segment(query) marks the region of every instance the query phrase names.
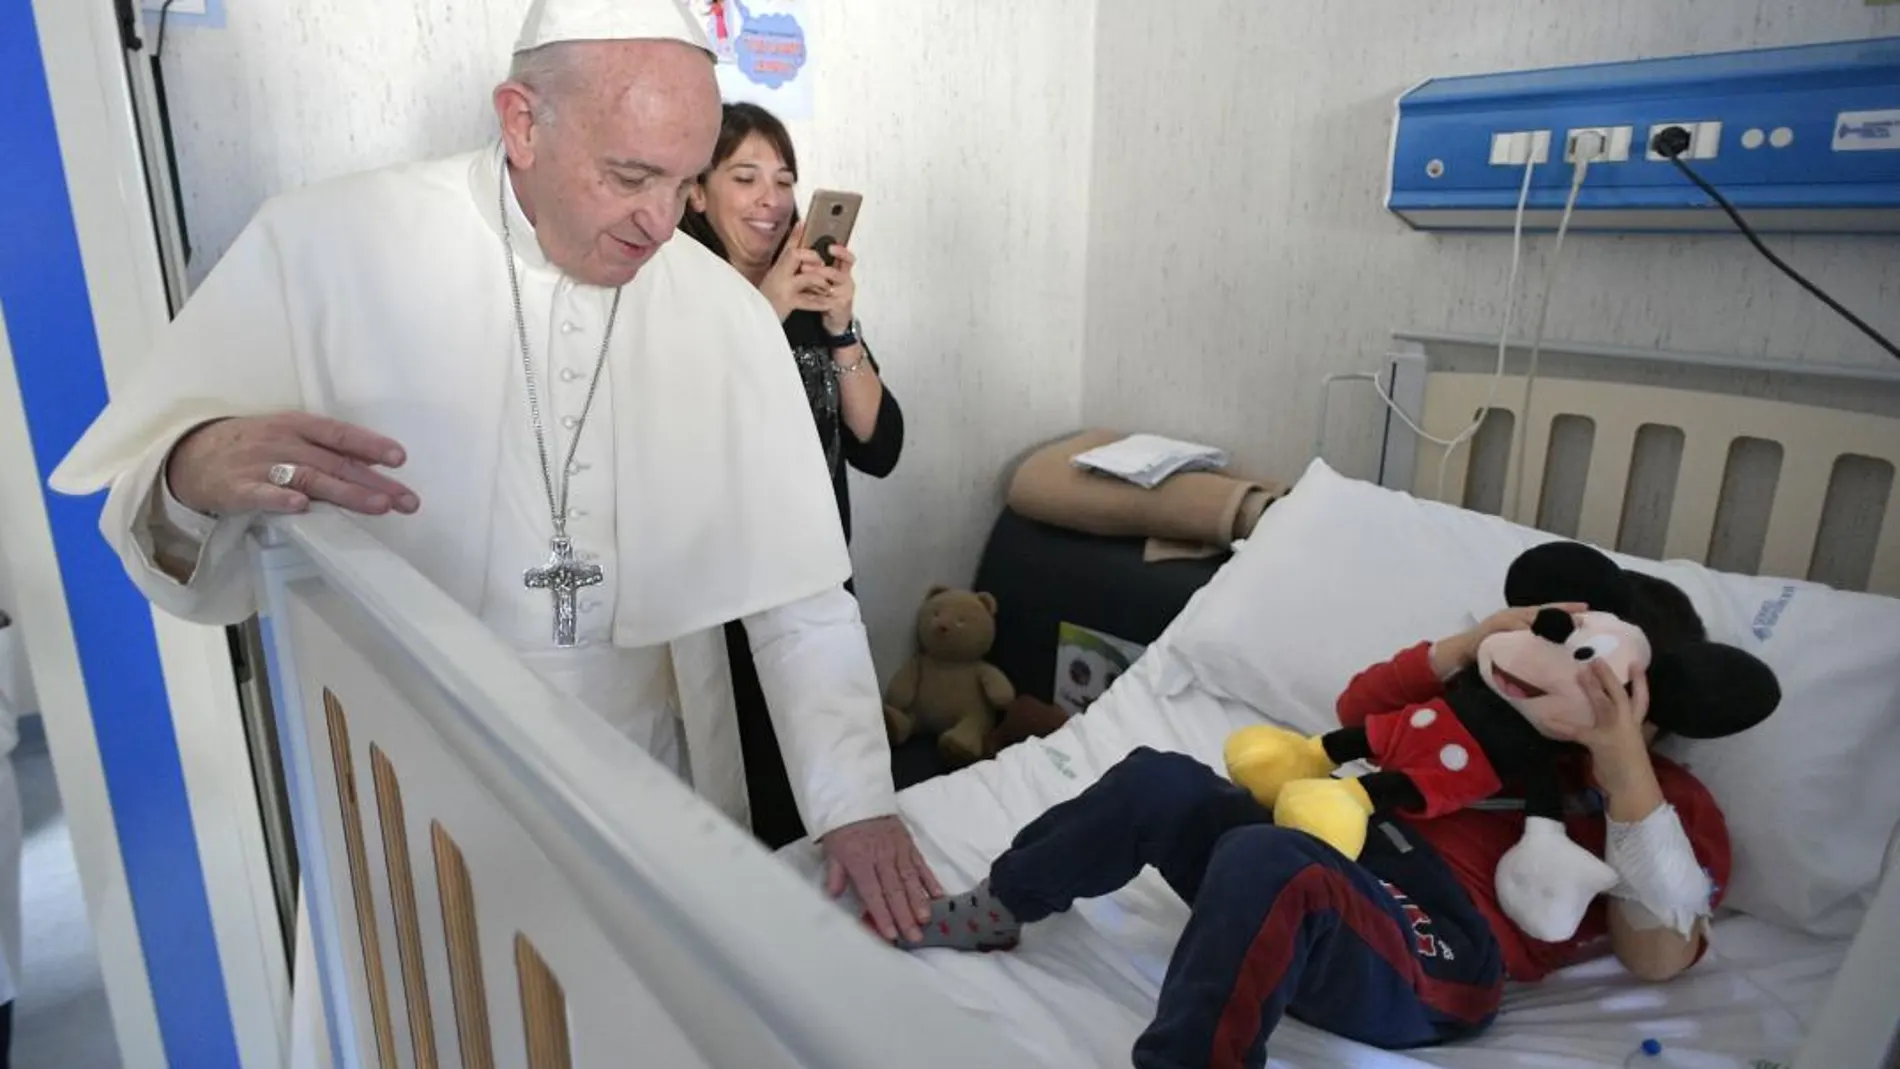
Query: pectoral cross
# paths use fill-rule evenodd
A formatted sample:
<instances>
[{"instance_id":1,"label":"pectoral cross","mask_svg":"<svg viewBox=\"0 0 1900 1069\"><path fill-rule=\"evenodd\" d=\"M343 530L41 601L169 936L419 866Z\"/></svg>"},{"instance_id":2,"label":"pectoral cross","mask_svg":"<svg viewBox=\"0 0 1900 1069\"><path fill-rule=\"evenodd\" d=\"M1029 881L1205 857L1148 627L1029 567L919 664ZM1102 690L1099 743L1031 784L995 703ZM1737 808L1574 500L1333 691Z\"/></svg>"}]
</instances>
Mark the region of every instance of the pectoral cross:
<instances>
[{"instance_id":1,"label":"pectoral cross","mask_svg":"<svg viewBox=\"0 0 1900 1069\"><path fill-rule=\"evenodd\" d=\"M552 591L555 614L553 636L556 647L573 647L577 641L576 595L580 589L602 583L605 574L600 566L577 561L570 540L562 534L551 539L551 557L546 565L525 571L524 582L529 589L546 589Z\"/></svg>"}]
</instances>

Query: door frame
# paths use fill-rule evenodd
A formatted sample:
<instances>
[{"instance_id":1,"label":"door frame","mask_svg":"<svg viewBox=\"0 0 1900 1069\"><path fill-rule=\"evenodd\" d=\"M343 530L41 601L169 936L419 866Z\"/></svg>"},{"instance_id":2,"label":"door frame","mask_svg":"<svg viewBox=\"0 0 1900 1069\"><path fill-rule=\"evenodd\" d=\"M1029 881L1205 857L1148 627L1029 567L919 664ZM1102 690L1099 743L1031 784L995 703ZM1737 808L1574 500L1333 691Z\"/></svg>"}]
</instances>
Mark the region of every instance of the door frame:
<instances>
[{"instance_id":1,"label":"door frame","mask_svg":"<svg viewBox=\"0 0 1900 1069\"><path fill-rule=\"evenodd\" d=\"M43 484L78 417L80 429L114 386L123 386L172 314L158 231L174 224L169 197L155 215L138 123L141 88L124 49L114 0L0 0L0 22L28 50L24 94L51 138L29 131L17 147L23 162L0 164L10 178L63 179L71 228L44 227L40 252L51 262L83 265L83 292L59 295L75 314L60 322L57 351L48 351L40 310L16 307L12 347L0 332L0 452L0 524L15 577L17 609L35 679L124 1063L128 1068L277 1069L288 1051L289 972L226 631L182 622L152 611L118 570L95 567L100 556L115 564L96 531L97 502L56 498ZM102 607L149 619L99 628ZM72 521L76 505L96 522L90 531ZM139 753L126 753L125 738L148 743ZM60 395L46 388L56 360ZM139 842L120 837L126 828L139 830Z\"/></svg>"}]
</instances>

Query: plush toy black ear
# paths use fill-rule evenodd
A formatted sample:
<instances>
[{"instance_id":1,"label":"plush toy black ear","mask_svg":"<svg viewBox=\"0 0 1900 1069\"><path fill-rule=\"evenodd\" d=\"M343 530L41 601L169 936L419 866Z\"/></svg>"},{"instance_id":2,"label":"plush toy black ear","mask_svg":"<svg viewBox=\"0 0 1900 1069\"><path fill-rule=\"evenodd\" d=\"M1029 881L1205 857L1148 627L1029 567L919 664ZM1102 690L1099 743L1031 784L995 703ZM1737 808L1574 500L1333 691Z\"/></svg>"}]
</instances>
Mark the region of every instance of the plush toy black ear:
<instances>
[{"instance_id":1,"label":"plush toy black ear","mask_svg":"<svg viewBox=\"0 0 1900 1069\"><path fill-rule=\"evenodd\" d=\"M1720 738L1747 730L1767 718L1777 708L1781 695L1777 678L1765 663L1741 649L1714 642L1697 642L1658 656L1649 670L1649 719L1662 729L1679 736L1694 739Z\"/></svg>"},{"instance_id":2,"label":"plush toy black ear","mask_svg":"<svg viewBox=\"0 0 1900 1069\"><path fill-rule=\"evenodd\" d=\"M1507 573L1504 588L1506 604L1515 607L1571 602L1583 602L1592 610L1625 616L1633 598L1624 572L1605 554L1585 544L1559 541L1542 544L1525 551L1513 563Z\"/></svg>"}]
</instances>

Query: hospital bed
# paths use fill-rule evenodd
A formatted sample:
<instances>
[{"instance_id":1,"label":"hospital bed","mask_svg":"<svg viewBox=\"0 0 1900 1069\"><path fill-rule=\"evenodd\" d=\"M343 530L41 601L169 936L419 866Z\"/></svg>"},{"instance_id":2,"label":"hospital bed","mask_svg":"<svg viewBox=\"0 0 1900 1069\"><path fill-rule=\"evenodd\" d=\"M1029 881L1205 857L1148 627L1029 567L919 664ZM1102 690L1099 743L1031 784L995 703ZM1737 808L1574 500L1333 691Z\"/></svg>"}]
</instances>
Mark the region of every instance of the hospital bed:
<instances>
[{"instance_id":1,"label":"hospital bed","mask_svg":"<svg viewBox=\"0 0 1900 1069\"><path fill-rule=\"evenodd\" d=\"M1655 387L1638 366L1553 351L1527 406L1522 383L1460 368L1461 342L1399 339L1416 382L1381 381L1424 428L1448 434L1483 406L1525 422L1527 479L1515 479L1518 452L1485 433L1444 469L1429 446L1385 455L1382 482L1408 482L1416 496L1314 465L1123 679L1061 732L906 792L900 802L936 872L952 887L977 879L1018 828L1142 744L1216 762L1226 733L1264 717L1307 731L1325 727L1338 686L1362 665L1490 612L1508 560L1545 535L1510 516L1611 548L1641 546L1670 564L1627 560L1682 584L1719 638L1755 650L1781 673L1786 700L1756 733L1680 751L1731 816L1737 873L1705 961L1674 984L1636 985L1606 958L1508 993L1504 1017L1485 1038L1444 1049L1385 1054L1288 1022L1271 1044L1274 1066L1700 1067L1790 1064L1806 1069L1880 1069L1892 1059L1900 993L1900 869L1888 848L1900 808L1900 620L1900 572L1900 419L1870 409L1885 383L1853 382L1824 405L1801 369L1700 369L1707 388ZM326 1006L339 1066L650 1066L655 1068L1125 1067L1187 913L1155 875L1031 929L1020 952L985 956L887 951L814 888L818 858L807 843L770 857L612 731L544 686L476 622L345 518L319 513L278 521L258 535L281 735ZM1749 488L1728 459L1737 438L1779 443L1776 489ZM1737 556L1736 541L1758 543L1761 578L1695 562ZM1802 581L1822 565L1865 594ZM1885 494L1850 499L1883 469ZM1579 420L1595 428L1581 454L1574 449Z\"/></svg>"}]
</instances>

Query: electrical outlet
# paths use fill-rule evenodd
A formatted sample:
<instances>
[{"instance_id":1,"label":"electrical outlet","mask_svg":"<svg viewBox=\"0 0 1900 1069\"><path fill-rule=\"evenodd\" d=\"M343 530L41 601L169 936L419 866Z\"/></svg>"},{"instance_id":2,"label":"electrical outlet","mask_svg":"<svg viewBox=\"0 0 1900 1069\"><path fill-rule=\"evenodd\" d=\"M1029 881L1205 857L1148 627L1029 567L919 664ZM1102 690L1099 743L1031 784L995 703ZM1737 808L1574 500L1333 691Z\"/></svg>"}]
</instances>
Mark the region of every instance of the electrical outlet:
<instances>
[{"instance_id":1,"label":"electrical outlet","mask_svg":"<svg viewBox=\"0 0 1900 1069\"><path fill-rule=\"evenodd\" d=\"M1550 130L1540 130L1532 133L1531 154L1531 161L1541 166L1548 163L1550 158L1551 134Z\"/></svg>"},{"instance_id":2,"label":"electrical outlet","mask_svg":"<svg viewBox=\"0 0 1900 1069\"><path fill-rule=\"evenodd\" d=\"M1646 158L1651 161L1667 161L1665 157L1655 151L1653 145L1656 136L1670 127L1679 127L1690 134L1690 145L1680 156L1684 159L1704 160L1716 158L1719 152L1723 123L1718 121L1662 123L1651 125L1646 142Z\"/></svg>"},{"instance_id":3,"label":"electrical outlet","mask_svg":"<svg viewBox=\"0 0 1900 1069\"><path fill-rule=\"evenodd\" d=\"M1594 134L1600 139L1598 152L1589 158L1591 163L1624 162L1628 160L1633 138L1633 128L1628 126L1614 127L1589 127L1572 129L1567 133L1563 158L1565 162L1574 163L1578 160L1578 143L1584 136Z\"/></svg>"},{"instance_id":4,"label":"electrical outlet","mask_svg":"<svg viewBox=\"0 0 1900 1069\"><path fill-rule=\"evenodd\" d=\"M207 0L173 0L168 13L174 16L190 15L201 16L207 15ZM140 0L140 9L157 14L165 9L166 0Z\"/></svg>"}]
</instances>

